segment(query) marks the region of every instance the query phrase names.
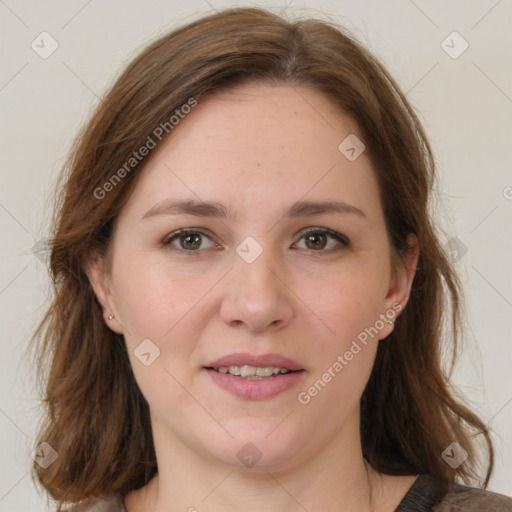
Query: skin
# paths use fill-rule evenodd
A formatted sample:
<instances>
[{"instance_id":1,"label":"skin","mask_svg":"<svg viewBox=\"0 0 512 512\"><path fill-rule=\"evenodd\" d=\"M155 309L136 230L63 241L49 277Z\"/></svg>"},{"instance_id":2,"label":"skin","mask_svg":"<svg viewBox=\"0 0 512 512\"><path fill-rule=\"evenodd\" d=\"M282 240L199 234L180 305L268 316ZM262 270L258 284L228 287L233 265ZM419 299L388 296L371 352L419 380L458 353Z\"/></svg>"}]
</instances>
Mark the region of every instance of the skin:
<instances>
[{"instance_id":1,"label":"skin","mask_svg":"<svg viewBox=\"0 0 512 512\"><path fill-rule=\"evenodd\" d=\"M136 188L118 216L106 261L91 260L86 268L110 329L124 335L136 381L149 404L159 473L147 486L124 497L128 512L176 510L233 511L285 511L310 510L343 511L393 511L414 480L416 475L396 477L376 473L363 459L359 433L359 401L371 371L376 349L394 328L389 322L308 404L298 402L298 392L307 391L367 327L374 326L382 313L407 304L418 256L415 236L410 236L411 249L403 263L394 269L375 174L365 153L350 162L337 147L351 133L363 139L354 120L336 110L322 94L311 88L272 87L254 83L223 91L201 101L156 150L144 168ZM202 367L221 356L240 351L256 354L274 352L296 360L306 369L297 385L274 397L258 401L236 397L215 385ZM159 202L169 197L219 202L237 213L236 219L169 214L140 219ZM337 200L357 207L365 215L326 213L298 218L284 218L285 209L298 200L320 201ZM207 231L193 255L183 237L164 247L161 241L180 228L195 228ZM345 247L330 236L317 238L318 245L307 244L304 229L329 228L345 235L351 243ZM251 263L245 262L235 250L247 236L253 237L264 251ZM146 338L160 349L160 356L145 367L132 352ZM263 456L252 468L243 466L236 453L250 441Z\"/></svg>"}]
</instances>

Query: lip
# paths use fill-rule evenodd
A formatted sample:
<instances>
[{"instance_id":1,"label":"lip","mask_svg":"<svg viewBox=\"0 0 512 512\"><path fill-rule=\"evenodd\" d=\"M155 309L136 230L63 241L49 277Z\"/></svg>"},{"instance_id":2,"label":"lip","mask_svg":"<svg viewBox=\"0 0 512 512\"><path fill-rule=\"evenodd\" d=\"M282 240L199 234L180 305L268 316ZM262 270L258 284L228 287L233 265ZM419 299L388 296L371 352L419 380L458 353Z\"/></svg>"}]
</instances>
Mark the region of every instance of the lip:
<instances>
[{"instance_id":1,"label":"lip","mask_svg":"<svg viewBox=\"0 0 512 512\"><path fill-rule=\"evenodd\" d=\"M247 353L234 353L222 357L210 363L205 365L205 368L215 368L231 366L241 366L270 367L268 366L283 368L293 371L302 370L304 369L299 363L291 359L278 354L268 353L269 354L254 355Z\"/></svg>"},{"instance_id":2,"label":"lip","mask_svg":"<svg viewBox=\"0 0 512 512\"><path fill-rule=\"evenodd\" d=\"M293 360L277 354L252 355L247 353L234 353L220 358L208 364L203 368L210 376L214 383L224 390L238 397L253 400L261 400L271 398L291 388L304 378L305 370L300 364ZM217 372L214 368L233 366L245 366L243 365L261 367L271 366L288 369L293 373L279 374L270 378L248 380L234 375Z\"/></svg>"},{"instance_id":3,"label":"lip","mask_svg":"<svg viewBox=\"0 0 512 512\"><path fill-rule=\"evenodd\" d=\"M211 378L219 387L235 396L252 400L261 400L273 397L297 384L304 377L305 371L296 371L292 373L276 375L277 376L261 379L247 380L238 376L220 373L210 368L204 368Z\"/></svg>"}]
</instances>

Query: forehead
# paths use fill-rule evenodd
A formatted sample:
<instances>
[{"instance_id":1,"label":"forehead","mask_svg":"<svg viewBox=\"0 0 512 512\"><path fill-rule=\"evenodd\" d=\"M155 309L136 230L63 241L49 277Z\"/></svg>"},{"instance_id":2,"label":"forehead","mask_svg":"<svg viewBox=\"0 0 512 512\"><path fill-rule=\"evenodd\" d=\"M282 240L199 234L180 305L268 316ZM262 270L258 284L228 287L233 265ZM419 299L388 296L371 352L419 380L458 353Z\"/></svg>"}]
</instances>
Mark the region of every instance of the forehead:
<instances>
[{"instance_id":1,"label":"forehead","mask_svg":"<svg viewBox=\"0 0 512 512\"><path fill-rule=\"evenodd\" d=\"M355 160L350 161L340 149L340 145L349 137L361 137L356 121L341 112L321 93L311 88L257 84L246 84L236 88L219 92L198 102L197 106L175 126L170 136L161 142L150 161L142 170L142 174L128 205L135 203L137 209L149 206L171 195L204 200L229 201L229 207L243 215L243 209L267 211L270 205L282 206L304 198L311 200L323 199L346 200L355 203L366 203L377 200L378 190L373 170L364 152Z\"/></svg>"},{"instance_id":2,"label":"forehead","mask_svg":"<svg viewBox=\"0 0 512 512\"><path fill-rule=\"evenodd\" d=\"M339 156L338 144L348 135L358 133L357 123L349 116L343 113L319 91L309 87L294 87L286 85L272 86L259 83L250 83L231 89L219 91L201 101L191 114L183 119L168 141L170 145L180 145L183 150L190 150L191 146L183 143L192 136L201 140L193 140L191 144L207 145L210 149L213 144L216 151L225 151L230 158L239 157L244 160L256 157L264 159L266 154L272 152L272 157L279 153L284 158L302 157L304 152L310 153L316 146L320 152L328 151L337 157ZM175 146L174 154L178 152Z\"/></svg>"}]
</instances>

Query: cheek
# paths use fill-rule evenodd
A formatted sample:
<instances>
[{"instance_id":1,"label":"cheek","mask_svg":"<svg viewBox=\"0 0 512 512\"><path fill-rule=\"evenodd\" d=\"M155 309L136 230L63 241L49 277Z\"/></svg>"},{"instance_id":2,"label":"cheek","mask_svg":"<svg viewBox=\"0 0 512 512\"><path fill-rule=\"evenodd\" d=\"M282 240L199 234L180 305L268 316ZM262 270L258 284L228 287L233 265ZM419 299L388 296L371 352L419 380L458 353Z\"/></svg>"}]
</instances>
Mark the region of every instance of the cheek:
<instances>
[{"instance_id":1,"label":"cheek","mask_svg":"<svg viewBox=\"0 0 512 512\"><path fill-rule=\"evenodd\" d=\"M118 257L113 278L115 297L123 327L125 340L136 379L144 395L153 399L160 396L163 392L177 401L184 395L177 382L188 384L190 366L196 366L197 362L193 357L197 349L201 334L206 328L208 320L214 313L212 309L206 310L211 304L208 293L224 274L197 272L193 275L176 266L169 266L165 260L136 252L127 257ZM143 365L149 358L150 366ZM142 358L140 354L151 354Z\"/></svg>"},{"instance_id":2,"label":"cheek","mask_svg":"<svg viewBox=\"0 0 512 512\"><path fill-rule=\"evenodd\" d=\"M329 409L333 427L343 423L351 412L358 404L371 373L375 356L379 341L378 327L382 327L378 322L382 304L378 298L383 289L377 286L369 286L364 277L352 274L344 279L340 276L332 285L330 292L316 302L318 315L329 328L322 329L325 334L314 338L314 351L310 352L311 356L311 372L309 378L301 388L297 398L303 409L304 414L310 419L325 415L325 411Z\"/></svg>"},{"instance_id":3,"label":"cheek","mask_svg":"<svg viewBox=\"0 0 512 512\"><path fill-rule=\"evenodd\" d=\"M116 302L126 331L129 339L135 341L140 338L153 338L157 340L161 340L174 330L211 286L210 280L190 277L185 278L179 268L169 268L163 261L142 255L140 258L119 258L117 265L117 272L114 276L114 286Z\"/></svg>"},{"instance_id":4,"label":"cheek","mask_svg":"<svg viewBox=\"0 0 512 512\"><path fill-rule=\"evenodd\" d=\"M333 277L326 281L327 288L322 293L318 293L310 300L316 304L316 310L322 313L319 315L330 328L331 338L340 341L336 344L338 349L342 348L349 341L355 338L362 332L374 325L383 311L384 301L387 291L387 279L385 271L377 265L362 265L359 267L347 268L331 273Z\"/></svg>"},{"instance_id":5,"label":"cheek","mask_svg":"<svg viewBox=\"0 0 512 512\"><path fill-rule=\"evenodd\" d=\"M311 353L314 371L303 390L306 394L302 403L310 401L316 404L313 408L338 404L350 407L357 403L370 375L379 341L380 333L385 325L380 318L387 289L386 272L382 265L375 260L364 265L344 268L332 274L332 278L323 282L327 286L323 291L308 295L308 304L321 321L319 329L323 334L314 338L315 351ZM341 409L337 409L339 414L344 414ZM306 294L306 287L301 293Z\"/></svg>"},{"instance_id":6,"label":"cheek","mask_svg":"<svg viewBox=\"0 0 512 512\"><path fill-rule=\"evenodd\" d=\"M125 342L136 381L143 395L153 408L166 411L172 403L173 408L190 406L181 385L188 386L187 363L195 347L202 324L194 306L205 292L199 280L190 281L176 276L180 274L166 269L162 263L142 256L137 262L137 253L133 254L129 257L119 257L116 263L116 271L113 276L115 297L124 332Z\"/></svg>"}]
</instances>

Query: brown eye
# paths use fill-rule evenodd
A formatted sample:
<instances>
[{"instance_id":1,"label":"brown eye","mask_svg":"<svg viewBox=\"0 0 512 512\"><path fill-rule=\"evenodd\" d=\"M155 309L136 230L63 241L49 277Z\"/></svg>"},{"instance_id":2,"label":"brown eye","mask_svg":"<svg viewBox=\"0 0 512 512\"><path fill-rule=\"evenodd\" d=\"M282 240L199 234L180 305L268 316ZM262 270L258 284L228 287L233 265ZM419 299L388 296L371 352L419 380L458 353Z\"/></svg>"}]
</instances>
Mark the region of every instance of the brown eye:
<instances>
[{"instance_id":1,"label":"brown eye","mask_svg":"<svg viewBox=\"0 0 512 512\"><path fill-rule=\"evenodd\" d=\"M325 234L321 233L317 233L317 234L308 235L305 237L306 245L311 249L324 249L327 244L327 237Z\"/></svg>"},{"instance_id":2,"label":"brown eye","mask_svg":"<svg viewBox=\"0 0 512 512\"><path fill-rule=\"evenodd\" d=\"M303 235L300 241L305 240L305 249L307 249L311 252L322 254L333 252L350 246L350 240L342 234L327 228L315 228L307 231Z\"/></svg>"},{"instance_id":3,"label":"brown eye","mask_svg":"<svg viewBox=\"0 0 512 512\"><path fill-rule=\"evenodd\" d=\"M170 234L163 240L162 245L165 246L171 246L179 252L190 254L202 252L202 249L212 248L213 246L209 236L201 231L190 229L182 229ZM204 245L206 240L210 244L205 246Z\"/></svg>"},{"instance_id":4,"label":"brown eye","mask_svg":"<svg viewBox=\"0 0 512 512\"><path fill-rule=\"evenodd\" d=\"M185 235L181 235L178 239L180 243L181 248L188 249L196 249L200 247L201 243L201 235L197 234L187 234Z\"/></svg>"}]
</instances>

